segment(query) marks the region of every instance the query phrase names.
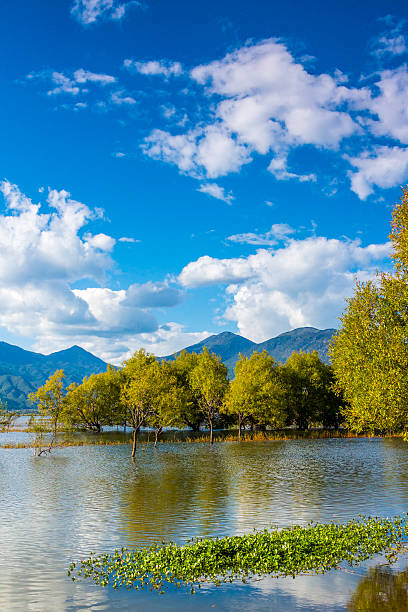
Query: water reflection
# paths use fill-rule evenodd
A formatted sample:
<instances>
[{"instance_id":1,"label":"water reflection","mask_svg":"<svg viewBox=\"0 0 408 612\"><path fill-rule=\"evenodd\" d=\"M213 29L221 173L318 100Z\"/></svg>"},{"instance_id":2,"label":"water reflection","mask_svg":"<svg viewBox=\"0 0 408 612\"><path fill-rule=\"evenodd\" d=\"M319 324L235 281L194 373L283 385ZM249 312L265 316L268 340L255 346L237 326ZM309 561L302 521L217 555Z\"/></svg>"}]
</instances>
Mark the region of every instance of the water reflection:
<instances>
[{"instance_id":1,"label":"water reflection","mask_svg":"<svg viewBox=\"0 0 408 612\"><path fill-rule=\"evenodd\" d=\"M408 568L401 572L395 572L389 567L379 566L370 568L366 577L362 579L347 605L347 609L353 612L392 612L408 610Z\"/></svg>"},{"instance_id":2,"label":"water reflection","mask_svg":"<svg viewBox=\"0 0 408 612\"><path fill-rule=\"evenodd\" d=\"M259 443L222 443L210 448L205 444L162 444L155 450L152 445L140 444L134 463L130 459L128 446L89 446L58 449L51 457L35 458L29 450L0 450L0 607L5 610L56 611L89 609L102 610L209 610L213 604L219 610L231 610L241 606L249 610L347 610L375 610L375 602L368 608L361 607L369 590L365 583L378 585L378 593L382 592L381 579L391 586L384 591L397 612L408 609L406 600L401 599L406 577L405 569L394 577L385 570L372 570L358 586L359 576L342 572L278 580L266 579L250 585L229 585L218 589L204 589L193 601L188 593L172 591L163 598L150 593L105 591L88 583L71 583L65 574L71 560L87 556L91 552L109 551L122 546L142 545L163 539L182 542L191 537L242 533L272 525L285 526L295 522L304 524L311 520L346 520L360 513L387 516L406 511L408 499L407 461L408 446L399 440L299 440Z\"/></svg>"}]
</instances>

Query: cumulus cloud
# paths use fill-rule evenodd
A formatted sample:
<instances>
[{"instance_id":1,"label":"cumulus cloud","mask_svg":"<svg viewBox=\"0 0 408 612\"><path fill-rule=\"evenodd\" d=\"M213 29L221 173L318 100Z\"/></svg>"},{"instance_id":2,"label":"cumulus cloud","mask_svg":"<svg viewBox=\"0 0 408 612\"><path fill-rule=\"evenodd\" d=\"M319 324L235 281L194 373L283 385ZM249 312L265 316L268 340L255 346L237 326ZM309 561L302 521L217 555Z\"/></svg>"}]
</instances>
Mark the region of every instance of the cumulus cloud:
<instances>
[{"instance_id":1,"label":"cumulus cloud","mask_svg":"<svg viewBox=\"0 0 408 612\"><path fill-rule=\"evenodd\" d=\"M190 74L192 80L205 87L206 96L216 96L217 102L209 122L182 135L174 135L156 129L146 140L145 152L152 157L176 164L181 171L196 176L215 178L240 169L242 165L249 162L254 151L264 155L270 152L275 154L276 159L271 162L270 169L278 179L314 180L314 175L297 175L289 171L286 166L287 148L308 144L331 149L337 148L341 140L354 134L360 129L349 113L340 109L347 101L358 97L357 91L351 91L339 82L343 79L325 74L313 75L290 53L284 43L270 38L257 44L249 44L226 55L223 59L195 67Z\"/></svg>"},{"instance_id":2,"label":"cumulus cloud","mask_svg":"<svg viewBox=\"0 0 408 612\"><path fill-rule=\"evenodd\" d=\"M347 156L346 158L357 171L349 173L351 181L351 189L357 194L360 199L365 200L368 196L374 192L374 186L385 188L389 188L407 181L408 179L408 147L404 148L397 147L377 146L371 150L367 151L356 157Z\"/></svg>"},{"instance_id":3,"label":"cumulus cloud","mask_svg":"<svg viewBox=\"0 0 408 612\"><path fill-rule=\"evenodd\" d=\"M101 211L91 209L84 204L71 198L66 190L49 190L46 196L46 205L34 203L14 185L4 180L0 185L6 208L0 216L0 325L27 338L37 338L36 349L41 350L53 350L76 343L107 358L114 354L112 342L118 351L117 358L141 346L140 334L148 334L158 331L159 324L151 309L176 306L182 299L184 292L166 282L150 282L130 285L127 289L111 289L105 286L108 271L115 265L111 255L117 241L107 234L84 231L94 219L101 219ZM89 285L83 289L74 286L78 283Z\"/></svg>"},{"instance_id":4,"label":"cumulus cloud","mask_svg":"<svg viewBox=\"0 0 408 612\"><path fill-rule=\"evenodd\" d=\"M405 144L408 144L408 107L407 103L408 89L408 70L406 64L400 67L392 70L385 70L378 73L378 80L374 83L374 88L378 93L378 95L373 95L368 102L367 105L372 115L366 122L370 130L377 136L389 136Z\"/></svg>"},{"instance_id":5,"label":"cumulus cloud","mask_svg":"<svg viewBox=\"0 0 408 612\"><path fill-rule=\"evenodd\" d=\"M162 76L166 78L180 76L183 72L183 68L181 63L176 61L162 60L138 61L129 59L125 59L123 64L126 69L148 76Z\"/></svg>"},{"instance_id":6,"label":"cumulus cloud","mask_svg":"<svg viewBox=\"0 0 408 612\"><path fill-rule=\"evenodd\" d=\"M133 0L123 2L119 2L115 0L74 0L71 10L71 14L83 25L86 26L103 19L116 20L121 20L125 15L127 10L132 7L142 6L140 2Z\"/></svg>"},{"instance_id":7,"label":"cumulus cloud","mask_svg":"<svg viewBox=\"0 0 408 612\"><path fill-rule=\"evenodd\" d=\"M155 159L161 160L178 166L179 170L196 178L215 178L240 170L242 166L250 161L248 150L219 125L210 125L203 129L198 128L181 135L172 135L165 131L156 129L145 139L144 150L146 154Z\"/></svg>"},{"instance_id":8,"label":"cumulus cloud","mask_svg":"<svg viewBox=\"0 0 408 612\"><path fill-rule=\"evenodd\" d=\"M295 172L288 163L290 153L305 145L337 152L356 167L364 166L366 178L360 173L350 172L352 190L363 199L373 192L372 185L386 188L395 186L405 178L404 149L396 150L395 143L408 144L408 69L406 65L381 70L359 81L356 87L349 85L348 77L336 69L330 74L312 72L305 58L297 59L284 42L276 39L268 39L257 43L251 42L215 61L195 67L189 72L196 96L197 84L201 89L201 96L197 108L199 118L191 129L182 133L155 129L146 137L142 148L149 157L177 166L180 172L200 180L217 178L240 170L257 155L267 156L267 170L279 181L317 182L316 172ZM387 31L377 41L377 52L383 55L400 55L404 50L401 23L392 18L386 18ZM386 164L382 154L393 149L397 165L387 180L380 169ZM151 73L166 75L170 65L146 62L138 64L139 69ZM369 168L378 164L380 171L378 181L369 179ZM343 144L349 140L348 149L355 152L345 157ZM132 60L127 60L129 67L134 66ZM390 152L384 156L389 160Z\"/></svg>"},{"instance_id":9,"label":"cumulus cloud","mask_svg":"<svg viewBox=\"0 0 408 612\"><path fill-rule=\"evenodd\" d=\"M230 204L234 197L231 192L226 193L224 188L215 183L204 183L206 184L201 184L197 191L204 193L210 196L223 201Z\"/></svg>"},{"instance_id":10,"label":"cumulus cloud","mask_svg":"<svg viewBox=\"0 0 408 612\"><path fill-rule=\"evenodd\" d=\"M103 233L100 233L95 235L87 234L84 235L84 239L86 240L86 244L90 245L92 247L101 251L111 252L115 246L116 240L110 236Z\"/></svg>"},{"instance_id":11,"label":"cumulus cloud","mask_svg":"<svg viewBox=\"0 0 408 612\"><path fill-rule=\"evenodd\" d=\"M336 318L344 307L344 299L352 293L355 277L366 279L374 276L377 265L390 255L390 244L373 244L363 247L360 242L319 237L312 237L302 240L288 239L284 246L273 250L262 249L246 258L218 259L206 256L188 264L181 272L179 280L186 288L218 284L226 285L227 306L224 315L225 319L235 321L242 335L259 342L292 328L309 325L320 327L337 326Z\"/></svg>"}]
</instances>

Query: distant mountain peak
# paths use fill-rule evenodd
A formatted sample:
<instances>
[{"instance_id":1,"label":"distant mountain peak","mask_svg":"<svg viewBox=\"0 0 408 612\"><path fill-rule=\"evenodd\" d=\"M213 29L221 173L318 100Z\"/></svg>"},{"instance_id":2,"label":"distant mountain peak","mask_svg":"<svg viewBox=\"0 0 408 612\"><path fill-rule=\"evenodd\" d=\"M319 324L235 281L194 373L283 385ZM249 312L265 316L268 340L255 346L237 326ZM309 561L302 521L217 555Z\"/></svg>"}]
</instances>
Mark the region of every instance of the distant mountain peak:
<instances>
[{"instance_id":1,"label":"distant mountain peak","mask_svg":"<svg viewBox=\"0 0 408 612\"><path fill-rule=\"evenodd\" d=\"M108 366L104 361L77 345L46 355L27 351L17 346L0 341L0 400L7 401L9 408L27 408L27 394L33 391L41 385L58 369L63 369L66 376L65 380L67 385L73 382L81 383L84 377L94 373L104 372Z\"/></svg>"},{"instance_id":2,"label":"distant mountain peak","mask_svg":"<svg viewBox=\"0 0 408 612\"><path fill-rule=\"evenodd\" d=\"M214 334L194 345L184 348L188 352L200 352L204 347L220 356L232 374L240 353L248 357L255 351L265 350L277 361L285 362L294 351L303 351L308 352L316 350L323 361L328 362L328 348L330 339L336 330L331 328L322 330L311 326L305 326L282 333L268 340L258 343L252 341L244 337L229 331L225 331L218 334ZM173 360L179 352L163 358Z\"/></svg>"}]
</instances>

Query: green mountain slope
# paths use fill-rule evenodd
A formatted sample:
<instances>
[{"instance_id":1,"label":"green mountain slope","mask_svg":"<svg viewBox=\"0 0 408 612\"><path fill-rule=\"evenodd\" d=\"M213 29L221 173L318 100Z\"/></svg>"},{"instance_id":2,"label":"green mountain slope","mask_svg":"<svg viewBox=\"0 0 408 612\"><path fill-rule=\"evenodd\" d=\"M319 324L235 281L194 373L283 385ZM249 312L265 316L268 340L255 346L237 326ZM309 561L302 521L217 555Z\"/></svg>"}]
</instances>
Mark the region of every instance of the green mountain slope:
<instances>
[{"instance_id":1,"label":"green mountain slope","mask_svg":"<svg viewBox=\"0 0 408 612\"><path fill-rule=\"evenodd\" d=\"M31 407L26 400L27 394L35 390L46 381L48 377L58 369L63 369L66 376L65 381L67 385L73 382L81 382L83 377L106 370L107 363L81 348L76 346L47 355L24 350L18 347L4 342L0 342L0 400L5 401L10 409L25 409Z\"/></svg>"}]
</instances>

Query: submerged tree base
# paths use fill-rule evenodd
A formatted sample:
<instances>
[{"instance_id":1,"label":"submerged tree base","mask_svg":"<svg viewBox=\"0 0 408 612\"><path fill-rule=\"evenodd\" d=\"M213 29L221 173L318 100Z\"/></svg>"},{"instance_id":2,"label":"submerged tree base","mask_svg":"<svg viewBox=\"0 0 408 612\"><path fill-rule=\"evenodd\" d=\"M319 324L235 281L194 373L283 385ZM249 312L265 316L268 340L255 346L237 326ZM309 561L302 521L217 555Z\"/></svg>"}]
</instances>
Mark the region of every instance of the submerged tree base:
<instances>
[{"instance_id":1,"label":"submerged tree base","mask_svg":"<svg viewBox=\"0 0 408 612\"><path fill-rule=\"evenodd\" d=\"M344 561L352 567L379 553L385 553L390 562L396 560L397 553L402 551L406 543L408 532L407 517L398 517L389 519L362 517L344 524L312 524L307 527L295 526L280 530L267 530L247 535L210 539L197 539L181 546L173 543L142 548L130 551L124 548L111 554L92 555L87 559L71 565L68 573L74 581L77 577L91 578L94 582L103 586L110 584L115 588L137 589L147 587L164 592L163 588L172 583L179 587L183 585L191 587L192 592L203 583L213 583L217 585L239 579L245 582L255 576L294 576L306 573L322 574L332 569L338 569Z\"/></svg>"}]
</instances>

